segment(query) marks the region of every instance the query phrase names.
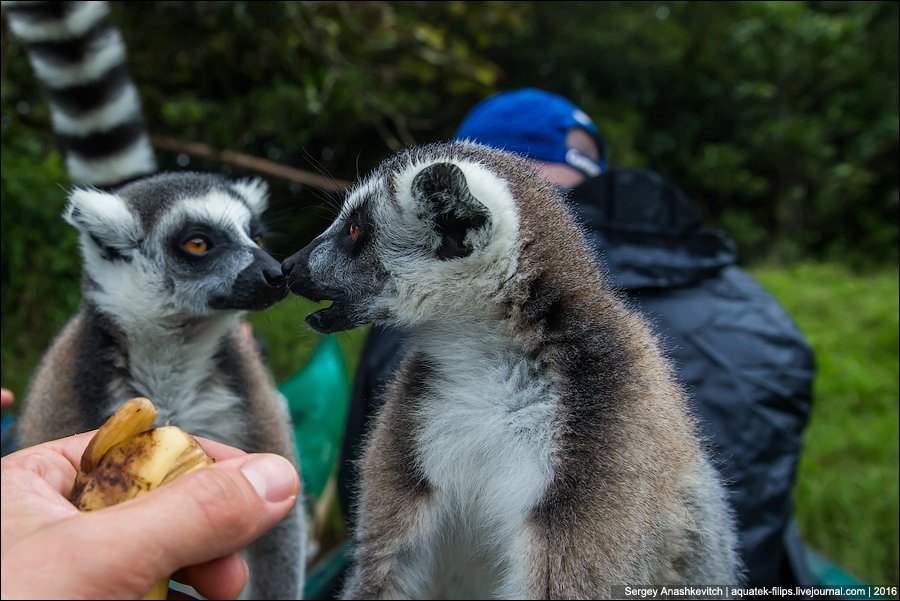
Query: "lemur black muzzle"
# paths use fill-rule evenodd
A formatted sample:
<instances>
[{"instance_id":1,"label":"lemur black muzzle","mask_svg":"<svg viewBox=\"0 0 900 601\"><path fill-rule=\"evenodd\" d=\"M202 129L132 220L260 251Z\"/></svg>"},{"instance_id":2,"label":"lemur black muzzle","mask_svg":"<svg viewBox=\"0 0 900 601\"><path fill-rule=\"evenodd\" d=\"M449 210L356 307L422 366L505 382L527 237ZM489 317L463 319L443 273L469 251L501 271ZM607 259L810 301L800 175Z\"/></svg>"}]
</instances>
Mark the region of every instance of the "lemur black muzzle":
<instances>
[{"instance_id":1,"label":"lemur black muzzle","mask_svg":"<svg viewBox=\"0 0 900 601\"><path fill-rule=\"evenodd\" d=\"M312 249L317 246L316 241L314 241L284 261L281 266L282 273L285 279L286 285L290 291L296 295L305 297L316 302L322 300L317 289L312 281L309 266L309 259Z\"/></svg>"},{"instance_id":2,"label":"lemur black muzzle","mask_svg":"<svg viewBox=\"0 0 900 601\"><path fill-rule=\"evenodd\" d=\"M209 306L214 309L223 310L227 309L234 310L261 311L269 308L284 298L288 292L286 282L279 263L267 253L260 249L253 249L254 261L240 272L236 278L229 294L214 297L210 299Z\"/></svg>"},{"instance_id":3,"label":"lemur black muzzle","mask_svg":"<svg viewBox=\"0 0 900 601\"><path fill-rule=\"evenodd\" d=\"M290 292L316 302L331 300L336 300L345 295L344 291L327 286L315 280L312 275L309 264L310 256L315 249L322 241L317 238L308 245L284 261L281 266L282 272Z\"/></svg>"},{"instance_id":4,"label":"lemur black muzzle","mask_svg":"<svg viewBox=\"0 0 900 601\"><path fill-rule=\"evenodd\" d=\"M312 251L321 243L317 238L304 248L285 260L282 264L282 270L288 289L293 293L315 302L334 301L331 306L311 313L306 318L307 324L319 333L328 334L353 328L358 325L350 315L350 303L342 291L332 289L315 281L310 271L309 260Z\"/></svg>"}]
</instances>

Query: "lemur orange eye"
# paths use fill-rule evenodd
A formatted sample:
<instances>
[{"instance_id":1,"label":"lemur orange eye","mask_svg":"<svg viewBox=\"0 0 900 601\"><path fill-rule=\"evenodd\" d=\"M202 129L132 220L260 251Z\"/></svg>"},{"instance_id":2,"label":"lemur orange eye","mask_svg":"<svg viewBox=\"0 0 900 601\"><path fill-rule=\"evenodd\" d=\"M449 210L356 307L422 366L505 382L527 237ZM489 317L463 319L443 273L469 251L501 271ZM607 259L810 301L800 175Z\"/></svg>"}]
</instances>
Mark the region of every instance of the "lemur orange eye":
<instances>
[{"instance_id":1,"label":"lemur orange eye","mask_svg":"<svg viewBox=\"0 0 900 601\"><path fill-rule=\"evenodd\" d=\"M196 254L202 254L207 250L209 246L206 240L202 238L198 237L189 240L184 243L184 248L189 251Z\"/></svg>"},{"instance_id":2,"label":"lemur orange eye","mask_svg":"<svg viewBox=\"0 0 900 601\"><path fill-rule=\"evenodd\" d=\"M256 243L258 247L262 248L263 244L263 238L260 236L258 236L254 238L254 242Z\"/></svg>"},{"instance_id":3,"label":"lemur orange eye","mask_svg":"<svg viewBox=\"0 0 900 601\"><path fill-rule=\"evenodd\" d=\"M350 224L349 232L351 240L355 242L358 238L360 233L360 229L357 224L354 222Z\"/></svg>"}]
</instances>

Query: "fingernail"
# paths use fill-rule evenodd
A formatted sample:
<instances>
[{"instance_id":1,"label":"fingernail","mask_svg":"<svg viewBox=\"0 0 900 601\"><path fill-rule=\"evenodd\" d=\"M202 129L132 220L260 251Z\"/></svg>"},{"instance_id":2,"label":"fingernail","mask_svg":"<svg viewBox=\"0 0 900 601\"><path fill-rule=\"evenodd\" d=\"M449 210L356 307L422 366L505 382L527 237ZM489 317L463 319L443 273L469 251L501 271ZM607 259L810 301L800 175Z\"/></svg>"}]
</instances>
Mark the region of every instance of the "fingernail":
<instances>
[{"instance_id":1,"label":"fingernail","mask_svg":"<svg viewBox=\"0 0 900 601\"><path fill-rule=\"evenodd\" d=\"M298 476L296 471L288 460L276 455L259 455L251 459L241 467L241 471L253 487L259 496L269 502L277 503L289 498L294 491Z\"/></svg>"}]
</instances>

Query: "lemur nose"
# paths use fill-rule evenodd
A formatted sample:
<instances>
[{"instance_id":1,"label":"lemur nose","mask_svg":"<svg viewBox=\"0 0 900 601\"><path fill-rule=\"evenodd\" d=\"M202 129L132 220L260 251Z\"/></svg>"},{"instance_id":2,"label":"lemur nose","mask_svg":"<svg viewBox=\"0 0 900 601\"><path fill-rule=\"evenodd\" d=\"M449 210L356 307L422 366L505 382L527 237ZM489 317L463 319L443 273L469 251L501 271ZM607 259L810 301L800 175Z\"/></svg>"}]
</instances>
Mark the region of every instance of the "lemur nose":
<instances>
[{"instance_id":1,"label":"lemur nose","mask_svg":"<svg viewBox=\"0 0 900 601\"><path fill-rule=\"evenodd\" d=\"M292 262L293 256L284 261L281 265L282 274L285 278L289 276L292 270L294 265L293 260Z\"/></svg>"},{"instance_id":2,"label":"lemur nose","mask_svg":"<svg viewBox=\"0 0 900 601\"><path fill-rule=\"evenodd\" d=\"M287 278L289 283L293 280L308 278L309 274L308 262L311 251L318 243L314 242L283 261L282 266L282 274Z\"/></svg>"},{"instance_id":3,"label":"lemur nose","mask_svg":"<svg viewBox=\"0 0 900 601\"><path fill-rule=\"evenodd\" d=\"M266 268L263 273L265 280L270 286L278 288L286 286L286 278L281 269L273 268L275 269Z\"/></svg>"}]
</instances>

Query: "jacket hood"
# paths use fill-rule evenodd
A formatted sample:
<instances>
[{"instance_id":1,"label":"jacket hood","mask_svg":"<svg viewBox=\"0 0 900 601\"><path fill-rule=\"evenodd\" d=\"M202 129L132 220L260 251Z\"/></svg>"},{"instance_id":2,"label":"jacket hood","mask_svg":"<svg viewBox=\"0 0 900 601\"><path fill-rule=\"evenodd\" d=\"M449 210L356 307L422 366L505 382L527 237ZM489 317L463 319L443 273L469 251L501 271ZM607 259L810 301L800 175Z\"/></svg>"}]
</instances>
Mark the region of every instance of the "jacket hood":
<instances>
[{"instance_id":1,"label":"jacket hood","mask_svg":"<svg viewBox=\"0 0 900 601\"><path fill-rule=\"evenodd\" d=\"M673 183L651 170L639 168L612 168L569 191L568 199L587 231L587 235L598 251L614 287L630 290L649 288L671 288L687 286L717 275L724 267L735 264L737 256L735 243L723 232L705 227L700 213L684 193Z\"/></svg>"}]
</instances>

